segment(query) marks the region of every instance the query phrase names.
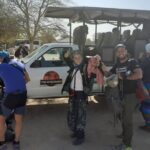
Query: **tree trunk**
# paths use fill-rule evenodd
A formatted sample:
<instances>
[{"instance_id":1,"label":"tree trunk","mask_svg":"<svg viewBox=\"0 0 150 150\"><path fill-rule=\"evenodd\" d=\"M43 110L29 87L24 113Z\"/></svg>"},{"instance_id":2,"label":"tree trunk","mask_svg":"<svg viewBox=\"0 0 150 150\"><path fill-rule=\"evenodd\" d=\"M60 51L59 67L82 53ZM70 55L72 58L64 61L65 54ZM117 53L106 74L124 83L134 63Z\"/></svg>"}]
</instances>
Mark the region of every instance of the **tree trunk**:
<instances>
[{"instance_id":1,"label":"tree trunk","mask_svg":"<svg viewBox=\"0 0 150 150\"><path fill-rule=\"evenodd\" d=\"M31 53L34 49L34 46L33 41L30 41L30 51Z\"/></svg>"}]
</instances>

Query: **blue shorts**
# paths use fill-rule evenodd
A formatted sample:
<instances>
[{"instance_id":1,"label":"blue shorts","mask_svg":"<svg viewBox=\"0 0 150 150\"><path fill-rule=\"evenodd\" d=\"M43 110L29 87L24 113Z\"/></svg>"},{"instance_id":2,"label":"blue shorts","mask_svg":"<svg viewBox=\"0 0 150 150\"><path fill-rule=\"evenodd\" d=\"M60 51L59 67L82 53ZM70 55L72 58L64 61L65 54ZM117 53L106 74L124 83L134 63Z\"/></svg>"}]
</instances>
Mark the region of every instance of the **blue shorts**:
<instances>
[{"instance_id":1,"label":"blue shorts","mask_svg":"<svg viewBox=\"0 0 150 150\"><path fill-rule=\"evenodd\" d=\"M1 103L0 114L1 115L2 115L7 118L8 117L12 114L13 114L13 113L17 115L21 115L24 116L26 111L26 106L19 107L12 110L8 108L2 104Z\"/></svg>"},{"instance_id":2,"label":"blue shorts","mask_svg":"<svg viewBox=\"0 0 150 150\"><path fill-rule=\"evenodd\" d=\"M25 115L26 109L26 105L14 108L15 109L11 109L5 106L4 104L5 98L7 98L7 96L5 97L4 95L4 97L1 101L0 106L0 115L2 115L7 118L8 117L12 114L21 115ZM13 98L15 98L14 96Z\"/></svg>"}]
</instances>

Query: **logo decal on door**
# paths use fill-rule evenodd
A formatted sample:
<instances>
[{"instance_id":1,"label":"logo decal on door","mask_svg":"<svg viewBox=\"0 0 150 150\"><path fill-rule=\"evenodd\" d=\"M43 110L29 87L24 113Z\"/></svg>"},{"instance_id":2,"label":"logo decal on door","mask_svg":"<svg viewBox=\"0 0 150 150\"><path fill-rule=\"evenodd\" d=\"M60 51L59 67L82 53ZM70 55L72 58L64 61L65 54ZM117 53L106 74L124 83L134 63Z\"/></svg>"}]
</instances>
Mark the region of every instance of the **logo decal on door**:
<instances>
[{"instance_id":1,"label":"logo decal on door","mask_svg":"<svg viewBox=\"0 0 150 150\"><path fill-rule=\"evenodd\" d=\"M40 82L41 85L53 86L57 84L62 84L62 79L60 79L60 77L58 73L54 71L50 71L46 73L45 74L43 78Z\"/></svg>"}]
</instances>

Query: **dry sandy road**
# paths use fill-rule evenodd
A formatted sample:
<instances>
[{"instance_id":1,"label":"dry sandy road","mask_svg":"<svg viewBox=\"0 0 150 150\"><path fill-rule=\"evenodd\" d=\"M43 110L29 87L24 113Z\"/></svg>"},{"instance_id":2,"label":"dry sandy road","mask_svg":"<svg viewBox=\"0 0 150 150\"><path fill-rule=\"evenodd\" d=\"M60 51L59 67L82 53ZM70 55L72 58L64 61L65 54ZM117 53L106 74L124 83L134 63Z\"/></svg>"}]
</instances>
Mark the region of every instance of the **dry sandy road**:
<instances>
[{"instance_id":1,"label":"dry sandy road","mask_svg":"<svg viewBox=\"0 0 150 150\"><path fill-rule=\"evenodd\" d=\"M88 106L87 123L86 133L87 133L86 137L86 141L83 145L79 146L73 146L69 131L66 124L66 119L67 105L65 99L60 99L56 101L38 101L38 103L34 101L29 101L33 105L28 106L27 113L24 124L24 128L22 138L22 150L111 150L111 145L118 144L122 141L118 139L114 136L121 132L119 124L114 129L113 122L113 117L111 112L107 108L105 102L101 101L98 103L91 102ZM134 146L134 150L150 150L150 133L139 130L138 125L142 125L143 121L140 113L136 112L134 118L134 125L135 127L133 144ZM9 149L11 150L11 145L9 145Z\"/></svg>"}]
</instances>

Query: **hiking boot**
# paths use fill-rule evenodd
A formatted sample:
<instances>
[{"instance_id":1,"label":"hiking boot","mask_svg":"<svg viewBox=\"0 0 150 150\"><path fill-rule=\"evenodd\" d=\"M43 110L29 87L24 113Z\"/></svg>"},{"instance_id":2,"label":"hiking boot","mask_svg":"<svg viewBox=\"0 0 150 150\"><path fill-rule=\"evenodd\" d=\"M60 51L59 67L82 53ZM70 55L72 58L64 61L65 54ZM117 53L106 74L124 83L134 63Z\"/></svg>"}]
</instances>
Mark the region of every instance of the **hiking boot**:
<instances>
[{"instance_id":1,"label":"hiking boot","mask_svg":"<svg viewBox=\"0 0 150 150\"><path fill-rule=\"evenodd\" d=\"M8 145L4 144L0 146L0 150L7 150L7 146Z\"/></svg>"},{"instance_id":2,"label":"hiking boot","mask_svg":"<svg viewBox=\"0 0 150 150\"><path fill-rule=\"evenodd\" d=\"M20 142L13 142L13 150L20 150Z\"/></svg>"},{"instance_id":3,"label":"hiking boot","mask_svg":"<svg viewBox=\"0 0 150 150\"><path fill-rule=\"evenodd\" d=\"M85 139L83 138L77 138L73 141L73 145L82 145L80 144L84 143Z\"/></svg>"}]
</instances>

